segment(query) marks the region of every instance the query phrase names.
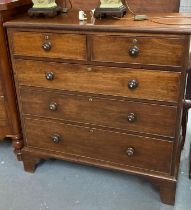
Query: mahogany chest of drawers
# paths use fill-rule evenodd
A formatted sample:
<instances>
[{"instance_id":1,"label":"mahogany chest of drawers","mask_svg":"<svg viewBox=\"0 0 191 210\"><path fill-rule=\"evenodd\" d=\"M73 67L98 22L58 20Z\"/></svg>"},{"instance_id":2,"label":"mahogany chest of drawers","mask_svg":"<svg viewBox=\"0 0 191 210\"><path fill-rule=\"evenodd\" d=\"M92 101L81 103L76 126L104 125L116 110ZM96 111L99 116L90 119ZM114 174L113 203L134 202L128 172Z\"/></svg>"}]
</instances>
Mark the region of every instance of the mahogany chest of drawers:
<instances>
[{"instance_id":1,"label":"mahogany chest of drawers","mask_svg":"<svg viewBox=\"0 0 191 210\"><path fill-rule=\"evenodd\" d=\"M163 203L173 204L175 200L176 183L179 165L181 138L181 119L187 69L189 68L190 33L177 26L167 26L163 28L159 24L148 22L135 22L128 20L98 20L94 23L79 24L76 12L71 12L67 15L62 15L52 19L31 19L26 16L21 17L13 21L6 23L11 53L20 111L24 136L24 147L22 152L25 171L33 172L37 163L40 159L55 158L126 172L144 177L149 180L158 187Z\"/></svg>"}]
</instances>

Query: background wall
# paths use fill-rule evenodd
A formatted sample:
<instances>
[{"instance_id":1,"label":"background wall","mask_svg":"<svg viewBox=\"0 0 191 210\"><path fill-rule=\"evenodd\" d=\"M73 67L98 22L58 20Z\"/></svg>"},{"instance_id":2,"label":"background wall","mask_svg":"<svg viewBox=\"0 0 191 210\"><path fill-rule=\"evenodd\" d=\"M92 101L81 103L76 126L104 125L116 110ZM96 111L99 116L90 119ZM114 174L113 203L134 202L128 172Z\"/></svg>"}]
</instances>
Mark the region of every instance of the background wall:
<instances>
[{"instance_id":1,"label":"background wall","mask_svg":"<svg viewBox=\"0 0 191 210\"><path fill-rule=\"evenodd\" d=\"M161 11L165 12L166 10L168 11L170 7L171 9L169 10L177 10L177 9L179 6L179 0L132 0L128 0L129 4L132 8L134 10L139 11L139 12L143 10L146 11L152 11L161 8ZM71 0L74 8L78 9L89 10L95 8L98 4L99 0ZM180 0L181 1L180 6L180 12L191 12L191 0ZM55 0L60 4L58 5L63 5L64 0Z\"/></svg>"},{"instance_id":2,"label":"background wall","mask_svg":"<svg viewBox=\"0 0 191 210\"><path fill-rule=\"evenodd\" d=\"M155 10L158 11L160 10L162 12L169 11L169 9L170 7L170 11L177 11L177 8L179 8L179 0L136 0L128 0L130 6L134 11L141 12L152 11L154 12ZM72 3L74 8L79 9L85 10L89 10L94 8L98 5L99 1L100 0L71 0ZM180 12L191 12L191 0L180 0ZM66 0L55 0L59 3L57 4L64 6L64 1Z\"/></svg>"},{"instance_id":3,"label":"background wall","mask_svg":"<svg viewBox=\"0 0 191 210\"><path fill-rule=\"evenodd\" d=\"M180 7L180 12L191 12L191 0L181 0Z\"/></svg>"},{"instance_id":4,"label":"background wall","mask_svg":"<svg viewBox=\"0 0 191 210\"><path fill-rule=\"evenodd\" d=\"M127 0L128 3L131 9L135 12L169 12L167 11L177 12L179 8L179 4L180 0ZM98 5L99 1L100 0L71 0L72 4L73 4L73 8L85 10L89 10L94 8ZM57 0L57 1L59 5L63 5L64 0ZM124 1L126 0L121 0ZM191 1L191 0L187 0L190 1ZM67 1L68 3L68 0Z\"/></svg>"}]
</instances>

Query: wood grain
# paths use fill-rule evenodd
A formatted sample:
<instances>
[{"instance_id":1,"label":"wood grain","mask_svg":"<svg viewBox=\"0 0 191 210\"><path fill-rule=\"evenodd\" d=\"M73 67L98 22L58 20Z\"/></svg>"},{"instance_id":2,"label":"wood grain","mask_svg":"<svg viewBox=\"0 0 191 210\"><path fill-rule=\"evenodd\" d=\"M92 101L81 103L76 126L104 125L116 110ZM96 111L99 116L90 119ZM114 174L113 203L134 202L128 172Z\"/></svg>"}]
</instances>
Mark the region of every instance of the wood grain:
<instances>
[{"instance_id":1,"label":"wood grain","mask_svg":"<svg viewBox=\"0 0 191 210\"><path fill-rule=\"evenodd\" d=\"M16 98L15 87L13 80L13 75L11 63L7 37L6 30L3 26L4 23L11 20L16 18L19 14L25 13L31 5L31 0L22 0L12 1L8 0L6 1L1 1L0 6L0 141L8 137L12 139L14 150L19 161L21 158L22 139L21 129L17 106Z\"/></svg>"},{"instance_id":2,"label":"wood grain","mask_svg":"<svg viewBox=\"0 0 191 210\"><path fill-rule=\"evenodd\" d=\"M58 122L43 120L39 120L25 119L26 131L27 137L26 135L27 146L32 147L37 147L46 150L61 152L68 154L74 154L79 156L85 156L93 159L100 159L104 161L114 162L124 166L125 167L129 165L132 166L144 168L169 173L173 143L169 142L152 139L107 131L97 129L93 129L93 131L91 127L86 127L74 126L67 124L59 124ZM56 134L60 135L61 141L57 144L53 143L51 137ZM133 156L129 157L126 153L127 148L134 148L135 152Z\"/></svg>"},{"instance_id":3,"label":"wood grain","mask_svg":"<svg viewBox=\"0 0 191 210\"><path fill-rule=\"evenodd\" d=\"M25 55L30 56L41 57L58 58L67 59L86 60L86 36L84 35L66 34L45 33L23 32L16 32L14 33L13 34L13 51L15 55ZM42 47L44 43L50 43L52 48L48 51L44 50Z\"/></svg>"},{"instance_id":4,"label":"wood grain","mask_svg":"<svg viewBox=\"0 0 191 210\"><path fill-rule=\"evenodd\" d=\"M184 54L184 44L185 40L181 37L177 38L172 38L148 37L134 36L130 37L114 36L107 36L97 35L92 37L92 61L112 62L123 63L145 64L156 65L177 66L181 66L184 64L184 60L182 58ZM134 57L129 55L130 48L135 46L139 48L139 55ZM135 42L136 39L136 44Z\"/></svg>"},{"instance_id":5,"label":"wood grain","mask_svg":"<svg viewBox=\"0 0 191 210\"><path fill-rule=\"evenodd\" d=\"M180 79L181 73L173 72L164 72L155 70L151 71L137 69L115 68L104 67L90 66L86 66L67 64L50 63L46 62L23 60L15 60L15 72L17 76L18 81L20 85L28 85L32 86L56 89L91 93L107 95L122 96L130 98L134 98L163 101L176 102L178 101L180 88ZM128 82L132 80L136 80L139 84L137 88L133 90L128 88ZM45 75L48 72L53 72L55 76L54 80L50 81L46 80ZM91 68L91 71L88 69Z\"/></svg>"},{"instance_id":6,"label":"wood grain","mask_svg":"<svg viewBox=\"0 0 191 210\"><path fill-rule=\"evenodd\" d=\"M189 51L191 28L188 24L189 20L185 19L183 14L175 14L173 20L165 19L165 24L158 24L151 21L133 21L132 15L128 15L126 19L117 20L112 18L108 18L95 21L88 16L87 22L82 25L78 19L78 11L72 10L67 14L62 14L52 19L39 18L31 19L26 15L5 24L8 29L8 33L16 83L25 141L25 145L23 150L25 171L33 171L37 161L42 158L56 158L126 172L143 176L158 186L162 202L169 204L174 204L175 200L176 185L180 156L180 148L181 130L180 126L186 77L186 72L189 66ZM76 52L71 53L71 49L76 50L81 43L82 39L76 40L74 47L69 40L65 52L77 56L66 58L68 56L58 57L51 57L51 51L44 57L37 52L36 48L31 56L32 46L26 53L24 48L22 54L14 55L14 41L12 37L14 33L23 34L49 34L57 39L65 34L72 34L85 38L85 54ZM127 58L134 37L139 41L133 44L140 48L140 54L135 58ZM136 112L137 120L134 124L126 126L124 114L130 111ZM58 104L57 112L49 112L49 105L53 102ZM159 16L167 16L173 14L154 13L149 15L150 19ZM47 73L55 75L51 80L47 80ZM87 55L82 61L79 55ZM64 45L60 38L59 45ZM163 135L173 135L167 138ZM173 23L177 25L167 25ZM97 41L93 41L96 36ZM62 49L58 52L63 53ZM19 37L17 42L19 46Z\"/></svg>"},{"instance_id":7,"label":"wood grain","mask_svg":"<svg viewBox=\"0 0 191 210\"><path fill-rule=\"evenodd\" d=\"M132 131L142 133L148 133L167 136L170 137L175 137L176 119L177 115L177 111L176 107L166 106L153 105L120 100L108 99L101 97L73 95L69 93L63 94L54 91L50 91L31 89L25 87L21 89L21 98L23 114L28 114L43 117L62 119L69 121L78 122L112 128L120 129L127 132ZM135 116L135 122L128 122L128 116L133 113ZM56 110L51 111L49 107L52 103L56 105ZM83 112L80 110L86 110Z\"/></svg>"},{"instance_id":8,"label":"wood grain","mask_svg":"<svg viewBox=\"0 0 191 210\"><path fill-rule=\"evenodd\" d=\"M1 81L0 82L0 96L3 96L3 89Z\"/></svg>"},{"instance_id":9,"label":"wood grain","mask_svg":"<svg viewBox=\"0 0 191 210\"><path fill-rule=\"evenodd\" d=\"M129 5L133 10L134 11L139 13L146 12L178 12L179 10L180 0L146 0L128 0L126 1L130 4Z\"/></svg>"},{"instance_id":10,"label":"wood grain","mask_svg":"<svg viewBox=\"0 0 191 210\"><path fill-rule=\"evenodd\" d=\"M8 122L6 112L4 99L2 98L0 98L0 126L3 130L3 126L4 127L8 126Z\"/></svg>"},{"instance_id":11,"label":"wood grain","mask_svg":"<svg viewBox=\"0 0 191 210\"><path fill-rule=\"evenodd\" d=\"M121 36L125 33L129 33L134 34L138 33L146 35L161 35L165 36L167 33L169 37L170 36L182 35L182 39L186 35L190 35L191 31L190 18L184 18L187 14L179 13L145 13L149 18L149 20L141 21L136 21L132 18L132 14L128 14L126 17L119 20L114 18L96 19L96 20L87 12L87 22L79 22L79 10L72 10L67 14L61 14L54 18L31 18L27 15L23 15L11 21L6 22L5 25L7 27L17 28L21 30L25 29L30 31L32 26L34 33L35 29L40 29L41 32L49 32L53 29L55 33L59 33L63 30L69 33L90 33L96 32L110 34L111 32L115 34L122 33ZM162 24L151 21L153 18L153 20L157 17L162 17L157 21L162 21ZM163 18L167 16L172 16L175 18Z\"/></svg>"}]
</instances>

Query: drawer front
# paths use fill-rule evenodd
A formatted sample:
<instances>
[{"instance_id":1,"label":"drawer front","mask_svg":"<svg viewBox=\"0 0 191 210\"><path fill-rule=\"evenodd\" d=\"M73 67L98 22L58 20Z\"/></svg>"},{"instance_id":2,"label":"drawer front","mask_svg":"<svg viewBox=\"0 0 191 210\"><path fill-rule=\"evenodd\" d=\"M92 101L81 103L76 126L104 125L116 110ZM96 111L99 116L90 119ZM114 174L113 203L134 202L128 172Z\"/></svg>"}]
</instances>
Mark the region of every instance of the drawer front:
<instances>
[{"instance_id":1,"label":"drawer front","mask_svg":"<svg viewBox=\"0 0 191 210\"><path fill-rule=\"evenodd\" d=\"M12 35L12 45L13 55L18 55L40 57L56 58L65 59L86 60L86 37L85 35L73 34L58 34L30 32L13 32Z\"/></svg>"},{"instance_id":2,"label":"drawer front","mask_svg":"<svg viewBox=\"0 0 191 210\"><path fill-rule=\"evenodd\" d=\"M92 36L92 60L95 61L109 62L126 63L136 64L151 65L179 66L181 66L185 63L183 59L185 50L185 40L181 37L172 38L158 37L133 37L111 36L102 36L96 35L98 36Z\"/></svg>"},{"instance_id":3,"label":"drawer front","mask_svg":"<svg viewBox=\"0 0 191 210\"><path fill-rule=\"evenodd\" d=\"M91 124L130 131L148 133L161 135L165 136L174 137L175 135L176 121L177 110L175 107L155 105L151 105L142 103L137 103L125 101L120 101L111 99L107 99L89 96L71 95L63 94L56 92L52 92L41 90L22 88L21 93L22 109L24 114L28 114L52 118L62 119L71 121Z\"/></svg>"},{"instance_id":4,"label":"drawer front","mask_svg":"<svg viewBox=\"0 0 191 210\"><path fill-rule=\"evenodd\" d=\"M60 152L67 154L71 154L90 158L95 159L106 161L116 163L120 165L126 166L131 166L169 173L170 169L171 158L173 146L172 142L163 141L159 140L124 134L101 130L92 129L88 127L83 127L75 126L67 124L61 124L52 121L25 119L25 124L26 138L27 146Z\"/></svg>"},{"instance_id":5,"label":"drawer front","mask_svg":"<svg viewBox=\"0 0 191 210\"><path fill-rule=\"evenodd\" d=\"M15 67L16 75L20 85L28 85L32 86L66 90L84 92L107 95L119 96L142 99L165 101L173 102L177 102L179 98L181 73L175 72L167 72L157 71L119 68L99 67L90 67L78 65L53 63L29 61L16 60Z\"/></svg>"}]
</instances>

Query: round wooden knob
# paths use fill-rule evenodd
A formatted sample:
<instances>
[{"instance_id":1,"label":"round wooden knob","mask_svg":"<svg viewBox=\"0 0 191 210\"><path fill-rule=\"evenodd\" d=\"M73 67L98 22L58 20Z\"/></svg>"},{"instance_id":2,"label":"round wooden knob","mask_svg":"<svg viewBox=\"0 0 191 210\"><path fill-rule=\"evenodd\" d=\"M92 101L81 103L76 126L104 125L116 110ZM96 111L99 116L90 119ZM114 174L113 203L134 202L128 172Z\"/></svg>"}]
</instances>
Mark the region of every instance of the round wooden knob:
<instances>
[{"instance_id":1,"label":"round wooden knob","mask_svg":"<svg viewBox=\"0 0 191 210\"><path fill-rule=\"evenodd\" d=\"M54 73L52 72L48 72L46 73L45 74L45 78L50 81L54 80Z\"/></svg>"},{"instance_id":2,"label":"round wooden knob","mask_svg":"<svg viewBox=\"0 0 191 210\"><path fill-rule=\"evenodd\" d=\"M43 42L42 49L45 51L50 51L52 47L51 43L49 42L45 42L44 44Z\"/></svg>"},{"instance_id":3,"label":"round wooden knob","mask_svg":"<svg viewBox=\"0 0 191 210\"><path fill-rule=\"evenodd\" d=\"M136 121L136 114L135 113L132 113L128 114L127 118L128 122L132 123Z\"/></svg>"},{"instance_id":4,"label":"round wooden knob","mask_svg":"<svg viewBox=\"0 0 191 210\"><path fill-rule=\"evenodd\" d=\"M130 88L132 90L137 88L138 86L138 81L136 80L130 80L128 83L129 90Z\"/></svg>"},{"instance_id":5,"label":"round wooden knob","mask_svg":"<svg viewBox=\"0 0 191 210\"><path fill-rule=\"evenodd\" d=\"M51 104L50 102L49 109L52 111L56 111L58 106L57 103L53 102Z\"/></svg>"},{"instance_id":6,"label":"round wooden knob","mask_svg":"<svg viewBox=\"0 0 191 210\"><path fill-rule=\"evenodd\" d=\"M138 56L140 51L138 47L136 46L134 46L129 49L129 54L131 57L135 57Z\"/></svg>"},{"instance_id":7,"label":"round wooden knob","mask_svg":"<svg viewBox=\"0 0 191 210\"><path fill-rule=\"evenodd\" d=\"M55 135L51 136L51 141L52 139L53 143L58 144L61 140L61 136L57 134L53 134Z\"/></svg>"},{"instance_id":8,"label":"round wooden knob","mask_svg":"<svg viewBox=\"0 0 191 210\"><path fill-rule=\"evenodd\" d=\"M126 154L130 157L134 155L135 151L133 148L129 148L126 150Z\"/></svg>"}]
</instances>

